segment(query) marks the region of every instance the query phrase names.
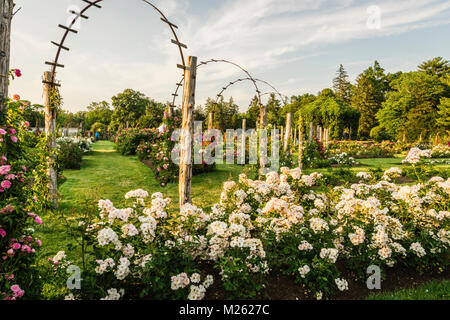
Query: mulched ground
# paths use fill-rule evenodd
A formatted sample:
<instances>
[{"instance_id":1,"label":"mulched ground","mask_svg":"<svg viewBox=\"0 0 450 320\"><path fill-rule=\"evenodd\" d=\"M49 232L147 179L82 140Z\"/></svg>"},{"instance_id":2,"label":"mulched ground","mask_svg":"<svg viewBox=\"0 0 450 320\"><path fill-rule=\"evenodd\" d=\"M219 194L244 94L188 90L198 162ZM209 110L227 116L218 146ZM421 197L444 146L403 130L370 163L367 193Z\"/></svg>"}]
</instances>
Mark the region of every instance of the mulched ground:
<instances>
[{"instance_id":1,"label":"mulched ground","mask_svg":"<svg viewBox=\"0 0 450 320\"><path fill-rule=\"evenodd\" d=\"M337 294L331 297L332 300L363 300L367 298L370 293L391 292L414 287L433 281L440 281L450 279L450 270L446 270L443 274L420 274L415 270L396 267L396 268L387 270L386 279L381 281L381 290L369 290L364 282L360 280L353 274L343 272L341 277L347 280L349 284L349 290ZM315 298L305 295L305 289L300 285L294 283L294 278L289 276L273 274L269 276L267 289L266 287L267 296L261 298L273 300L310 300ZM219 274L215 274L215 283L207 292L206 300L226 300L226 293L221 286Z\"/></svg>"}]
</instances>

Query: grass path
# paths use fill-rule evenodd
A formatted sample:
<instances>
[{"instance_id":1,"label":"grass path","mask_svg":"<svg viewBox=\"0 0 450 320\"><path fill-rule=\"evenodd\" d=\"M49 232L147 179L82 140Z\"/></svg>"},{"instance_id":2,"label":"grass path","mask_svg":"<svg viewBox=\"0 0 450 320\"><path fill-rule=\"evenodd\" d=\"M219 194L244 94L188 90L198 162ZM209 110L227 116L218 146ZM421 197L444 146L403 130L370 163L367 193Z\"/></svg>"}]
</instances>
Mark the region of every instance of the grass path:
<instances>
[{"instance_id":1,"label":"grass path","mask_svg":"<svg viewBox=\"0 0 450 320\"><path fill-rule=\"evenodd\" d=\"M161 192L166 196L171 198L173 208L178 202L178 183L173 183L164 188L156 181L151 170L139 161L135 156L129 157L123 156L114 150L114 143L107 141L100 141L94 144L92 153L84 157L81 170L68 170L63 172L67 180L59 189L62 198L60 202L61 210L68 210L74 206L79 208L87 196L93 200L109 199L118 206L124 203L124 196L128 191L142 188L150 193ZM213 204L219 197L222 183L229 178L230 172L235 179L242 171L242 167L231 165L219 165L215 172L194 176L192 184L192 196L196 205L205 208Z\"/></svg>"},{"instance_id":2,"label":"grass path","mask_svg":"<svg viewBox=\"0 0 450 320\"><path fill-rule=\"evenodd\" d=\"M74 239L68 232L65 221L80 216L86 211L86 202L95 204L101 199L110 199L117 208L124 207L126 202L124 196L128 191L142 188L150 193L161 192L172 200L168 210L176 210L178 206L178 183L173 183L164 188L155 179L152 171L138 160L136 156L123 156L116 152L113 143L108 141L98 141L93 146L93 150L90 154L83 157L81 170L67 170L63 173L67 180L64 184L59 187L60 199L60 210L56 212L48 212L43 215L44 223L36 229L45 244L39 252L41 260L45 260L49 257L54 255L61 250L65 250L70 258L77 261L79 257L79 251L71 252L71 248L76 244ZM228 180L231 174L235 180L244 168L234 165L219 165L214 172L194 176L192 183L192 196L194 204L204 209L208 209L219 200L223 182Z\"/></svg>"}]
</instances>

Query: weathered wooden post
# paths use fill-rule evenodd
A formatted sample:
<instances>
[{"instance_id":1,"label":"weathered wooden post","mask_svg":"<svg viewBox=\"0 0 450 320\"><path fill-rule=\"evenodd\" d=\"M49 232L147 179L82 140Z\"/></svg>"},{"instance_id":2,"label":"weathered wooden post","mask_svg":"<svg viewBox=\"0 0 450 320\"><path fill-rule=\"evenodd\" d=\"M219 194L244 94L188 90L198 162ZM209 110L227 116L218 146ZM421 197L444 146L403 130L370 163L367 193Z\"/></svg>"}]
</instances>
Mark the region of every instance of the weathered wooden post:
<instances>
[{"instance_id":1,"label":"weathered wooden post","mask_svg":"<svg viewBox=\"0 0 450 320\"><path fill-rule=\"evenodd\" d=\"M260 129L264 129L267 125L267 107L265 105L261 104L260 105L260 118L259 127Z\"/></svg>"},{"instance_id":2,"label":"weathered wooden post","mask_svg":"<svg viewBox=\"0 0 450 320\"><path fill-rule=\"evenodd\" d=\"M309 125L309 129L308 142L311 143L312 143L313 139L314 131L313 133L314 129L314 125L313 122L310 122Z\"/></svg>"},{"instance_id":3,"label":"weathered wooden post","mask_svg":"<svg viewBox=\"0 0 450 320\"><path fill-rule=\"evenodd\" d=\"M325 128L324 131L324 140L325 148L328 148L329 142L329 128Z\"/></svg>"},{"instance_id":4,"label":"weathered wooden post","mask_svg":"<svg viewBox=\"0 0 450 320\"><path fill-rule=\"evenodd\" d=\"M246 128L246 119L243 119L242 122L242 130L245 134Z\"/></svg>"},{"instance_id":5,"label":"weathered wooden post","mask_svg":"<svg viewBox=\"0 0 450 320\"><path fill-rule=\"evenodd\" d=\"M47 145L50 151L56 150L56 127L57 105L55 105L55 100L56 88L54 82L54 77L52 76L52 72L46 71L43 80L44 86L44 92L43 92L45 112L45 133L47 140ZM58 198L57 173L55 167L55 156L51 155L49 159L47 171L49 195L51 203L55 209L58 208Z\"/></svg>"},{"instance_id":6,"label":"weathered wooden post","mask_svg":"<svg viewBox=\"0 0 450 320\"><path fill-rule=\"evenodd\" d=\"M209 114L208 121L208 130L212 130L214 126L214 112L210 112Z\"/></svg>"},{"instance_id":7,"label":"weathered wooden post","mask_svg":"<svg viewBox=\"0 0 450 320\"><path fill-rule=\"evenodd\" d=\"M281 137L280 137L282 142L283 140L284 142L284 126L281 126L281 130L280 131Z\"/></svg>"},{"instance_id":8,"label":"weathered wooden post","mask_svg":"<svg viewBox=\"0 0 450 320\"><path fill-rule=\"evenodd\" d=\"M173 106L171 104L167 104L167 117L168 119L172 119L173 117L174 109L173 111Z\"/></svg>"},{"instance_id":9,"label":"weathered wooden post","mask_svg":"<svg viewBox=\"0 0 450 320\"><path fill-rule=\"evenodd\" d=\"M298 156L299 168L302 169L303 167L303 161L302 163L303 153L304 135L303 128L302 117L300 117L299 120L299 149Z\"/></svg>"},{"instance_id":10,"label":"weathered wooden post","mask_svg":"<svg viewBox=\"0 0 450 320\"><path fill-rule=\"evenodd\" d=\"M189 56L187 59L187 65L184 72L185 79L184 86L182 106L182 127L180 149L179 187L179 201L180 207L187 203L191 203L192 161L192 144L194 129L194 125L193 112L195 105L196 73L197 75L197 57Z\"/></svg>"},{"instance_id":11,"label":"weathered wooden post","mask_svg":"<svg viewBox=\"0 0 450 320\"><path fill-rule=\"evenodd\" d=\"M292 133L292 113L287 113L286 118L286 131L284 139L284 146L283 150L285 153L290 151L289 148L289 144L291 139Z\"/></svg>"},{"instance_id":12,"label":"weathered wooden post","mask_svg":"<svg viewBox=\"0 0 450 320\"><path fill-rule=\"evenodd\" d=\"M0 0L0 110L3 110L4 107L3 100L8 98L8 88L10 61L10 46L11 26L11 22L13 14L13 9L15 5L13 0Z\"/></svg>"}]
</instances>

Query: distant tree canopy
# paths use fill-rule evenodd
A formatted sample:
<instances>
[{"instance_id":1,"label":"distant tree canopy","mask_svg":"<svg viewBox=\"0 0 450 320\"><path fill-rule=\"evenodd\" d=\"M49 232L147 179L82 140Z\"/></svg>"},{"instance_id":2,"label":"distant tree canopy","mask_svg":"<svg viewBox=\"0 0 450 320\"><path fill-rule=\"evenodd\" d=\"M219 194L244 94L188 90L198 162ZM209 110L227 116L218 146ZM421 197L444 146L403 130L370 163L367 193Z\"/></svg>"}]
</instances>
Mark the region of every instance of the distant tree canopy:
<instances>
[{"instance_id":1,"label":"distant tree canopy","mask_svg":"<svg viewBox=\"0 0 450 320\"><path fill-rule=\"evenodd\" d=\"M303 123L305 125L310 122L314 123L330 130L329 133L331 139L341 139L346 128L351 128L355 133L358 126L358 122L360 114L359 111L352 107L348 104L336 97L331 89L326 89L320 93L317 99L305 105L297 111L296 118L302 117Z\"/></svg>"},{"instance_id":2,"label":"distant tree canopy","mask_svg":"<svg viewBox=\"0 0 450 320\"><path fill-rule=\"evenodd\" d=\"M347 72L341 63L338 69L331 88L325 88L316 95L308 93L291 97L290 103L286 105L278 99L277 95L271 94L266 103L268 124L276 126L285 125L286 114L290 112L294 115L294 126L298 127L300 118L304 127L310 121L317 125L330 129L330 139L340 139L348 135L347 129L351 130L354 138L383 140L388 139L392 140L406 138L412 141L421 136L425 138L437 133L448 135L450 131L450 62L441 57L437 57L419 64L417 71L407 72L386 73L377 61L358 75L354 84L350 82ZM166 105L148 98L145 94L131 89L127 89L112 98L112 107L105 101L91 103L84 112L73 113L61 111L58 118L58 126L63 127L78 127L82 125L84 130L91 130L105 126L112 132L125 127L148 128L157 127L161 124ZM209 113L214 112L214 127L223 130L241 128L243 119L247 120L247 129L256 128L260 117L260 103L258 97L254 95L246 112L240 114L239 107L231 97L227 102L222 97L216 104L214 99L207 99L205 105L194 108L194 120L203 121L206 128ZM32 126L44 126L43 106L33 105L24 110L25 117ZM175 115L181 117L181 109L175 109Z\"/></svg>"},{"instance_id":3,"label":"distant tree canopy","mask_svg":"<svg viewBox=\"0 0 450 320\"><path fill-rule=\"evenodd\" d=\"M394 91L390 92L387 99L383 104L382 109L378 112L377 117L381 127L388 135L392 139L399 139L404 135L409 139L417 139L420 135L427 136L436 132L439 128L448 130L448 126L445 125L448 120L448 104L447 100L449 91L449 87L441 80L439 76L424 72L411 72L403 74L397 79L392 84Z\"/></svg>"},{"instance_id":4,"label":"distant tree canopy","mask_svg":"<svg viewBox=\"0 0 450 320\"><path fill-rule=\"evenodd\" d=\"M84 128L88 130L93 130L94 124L99 123L106 125L104 126L109 126L112 116L113 112L110 106L105 100L101 102L92 102L87 108L88 111L85 113L84 124Z\"/></svg>"}]
</instances>

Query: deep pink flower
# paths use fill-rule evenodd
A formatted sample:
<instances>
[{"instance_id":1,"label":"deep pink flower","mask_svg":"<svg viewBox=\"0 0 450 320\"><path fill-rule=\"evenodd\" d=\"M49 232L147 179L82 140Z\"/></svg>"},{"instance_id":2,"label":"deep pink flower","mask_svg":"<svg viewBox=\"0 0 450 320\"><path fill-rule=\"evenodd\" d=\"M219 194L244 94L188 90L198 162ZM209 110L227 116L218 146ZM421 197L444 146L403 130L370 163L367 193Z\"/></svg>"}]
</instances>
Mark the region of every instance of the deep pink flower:
<instances>
[{"instance_id":1,"label":"deep pink flower","mask_svg":"<svg viewBox=\"0 0 450 320\"><path fill-rule=\"evenodd\" d=\"M5 181L2 181L0 185L1 185L1 187L5 189L9 189L11 186L11 182L7 180L3 180Z\"/></svg>"},{"instance_id":2,"label":"deep pink flower","mask_svg":"<svg viewBox=\"0 0 450 320\"><path fill-rule=\"evenodd\" d=\"M42 225L42 219L38 216L35 217L35 222L40 225L41 223Z\"/></svg>"},{"instance_id":3,"label":"deep pink flower","mask_svg":"<svg viewBox=\"0 0 450 320\"><path fill-rule=\"evenodd\" d=\"M3 239L6 235L6 231L4 229L0 229L0 235Z\"/></svg>"},{"instance_id":4,"label":"deep pink flower","mask_svg":"<svg viewBox=\"0 0 450 320\"><path fill-rule=\"evenodd\" d=\"M15 243L12 245L12 249L17 250L19 250L21 247L20 243Z\"/></svg>"},{"instance_id":5,"label":"deep pink flower","mask_svg":"<svg viewBox=\"0 0 450 320\"><path fill-rule=\"evenodd\" d=\"M16 77L21 77L22 75L21 70L20 69L16 69L15 68L14 73Z\"/></svg>"}]
</instances>

